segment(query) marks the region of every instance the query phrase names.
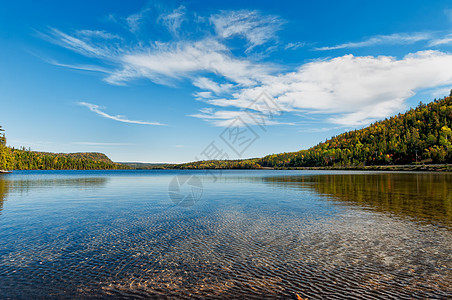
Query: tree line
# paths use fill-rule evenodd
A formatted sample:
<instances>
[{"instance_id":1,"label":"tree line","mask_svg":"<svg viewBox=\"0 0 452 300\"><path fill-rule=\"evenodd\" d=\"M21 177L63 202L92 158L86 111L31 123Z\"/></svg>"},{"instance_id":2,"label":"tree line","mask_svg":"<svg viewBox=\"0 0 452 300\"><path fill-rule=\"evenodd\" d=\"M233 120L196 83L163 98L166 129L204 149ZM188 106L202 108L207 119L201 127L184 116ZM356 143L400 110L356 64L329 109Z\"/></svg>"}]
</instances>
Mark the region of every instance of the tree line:
<instances>
[{"instance_id":1,"label":"tree line","mask_svg":"<svg viewBox=\"0 0 452 300\"><path fill-rule=\"evenodd\" d=\"M25 149L26 148L17 149L6 146L6 139L3 128L0 125L0 169L5 170L68 170L66 169L81 170L110 169L128 169L128 167L111 161L107 156L101 153L55 153L37 152Z\"/></svg>"}]
</instances>

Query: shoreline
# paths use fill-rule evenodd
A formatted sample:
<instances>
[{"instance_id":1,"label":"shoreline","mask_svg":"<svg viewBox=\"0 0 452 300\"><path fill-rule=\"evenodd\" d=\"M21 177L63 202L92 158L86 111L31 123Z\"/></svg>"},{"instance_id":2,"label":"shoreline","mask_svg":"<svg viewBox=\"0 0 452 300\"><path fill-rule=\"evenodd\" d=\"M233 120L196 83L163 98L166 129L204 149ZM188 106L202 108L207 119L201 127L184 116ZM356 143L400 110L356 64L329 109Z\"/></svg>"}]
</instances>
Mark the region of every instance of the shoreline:
<instances>
[{"instance_id":1,"label":"shoreline","mask_svg":"<svg viewBox=\"0 0 452 300\"><path fill-rule=\"evenodd\" d=\"M165 170L335 170L342 171L346 170L367 171L407 171L430 172L452 172L452 164L422 164L417 165L385 165L363 166L333 166L311 167L273 167L251 168L182 168L160 167L144 169L137 169L140 170L150 170L154 169Z\"/></svg>"},{"instance_id":2,"label":"shoreline","mask_svg":"<svg viewBox=\"0 0 452 300\"><path fill-rule=\"evenodd\" d=\"M406 171L429 172L452 172L452 164L438 164L422 165L386 165L364 166L333 166L311 167L272 167L250 168L188 168L166 167L144 168L116 169L30 169L0 170L0 174L9 174L14 172L12 171L102 171L121 170L125 171L136 170L209 170L328 170L347 171L345 170L354 171Z\"/></svg>"},{"instance_id":3,"label":"shoreline","mask_svg":"<svg viewBox=\"0 0 452 300\"><path fill-rule=\"evenodd\" d=\"M364 166L358 166L336 167L331 166L329 167L300 167L278 168L275 169L280 169L291 170L289 169L298 170L346 170L369 171L416 171L423 172L421 171L440 172L452 172L452 164L437 164L433 165L386 165Z\"/></svg>"}]
</instances>

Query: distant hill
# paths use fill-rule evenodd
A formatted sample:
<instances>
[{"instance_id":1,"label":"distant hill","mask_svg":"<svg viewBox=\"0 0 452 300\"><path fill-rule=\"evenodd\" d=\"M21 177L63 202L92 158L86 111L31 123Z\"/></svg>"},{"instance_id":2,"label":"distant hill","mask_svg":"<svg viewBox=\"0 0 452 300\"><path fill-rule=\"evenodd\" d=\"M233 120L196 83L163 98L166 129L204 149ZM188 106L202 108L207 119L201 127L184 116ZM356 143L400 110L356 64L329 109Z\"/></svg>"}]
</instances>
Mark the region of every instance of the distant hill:
<instances>
[{"instance_id":1,"label":"distant hill","mask_svg":"<svg viewBox=\"0 0 452 300\"><path fill-rule=\"evenodd\" d=\"M103 153L95 152L79 152L75 153L67 153L69 154L61 153L56 155L62 155L68 157L70 157L76 159L85 159L103 162L108 163L114 163L108 156Z\"/></svg>"},{"instance_id":2,"label":"distant hill","mask_svg":"<svg viewBox=\"0 0 452 300\"><path fill-rule=\"evenodd\" d=\"M51 153L27 151L25 150L12 149L12 153L14 158L14 167L10 169L23 170L34 170L38 169L47 170L73 169L80 170L105 169L128 169L129 167L113 162L104 154L95 152L81 153Z\"/></svg>"},{"instance_id":3,"label":"distant hill","mask_svg":"<svg viewBox=\"0 0 452 300\"><path fill-rule=\"evenodd\" d=\"M144 169L161 168L170 164L166 163L150 163L132 162L118 162L119 164L127 166L133 169Z\"/></svg>"},{"instance_id":4,"label":"distant hill","mask_svg":"<svg viewBox=\"0 0 452 300\"><path fill-rule=\"evenodd\" d=\"M102 153L96 152L87 152L67 153L59 153L39 152L34 152L43 155L50 155L64 157L75 159L84 159L98 161L109 163L113 163L113 161L106 155Z\"/></svg>"},{"instance_id":5,"label":"distant hill","mask_svg":"<svg viewBox=\"0 0 452 300\"><path fill-rule=\"evenodd\" d=\"M100 169L129 169L130 167L111 161L104 153L91 152L67 153L53 153L32 151L24 148L17 149L6 146L6 139L3 128L0 125L0 170L58 170L75 169L79 170Z\"/></svg>"},{"instance_id":6,"label":"distant hill","mask_svg":"<svg viewBox=\"0 0 452 300\"><path fill-rule=\"evenodd\" d=\"M64 170L69 169L82 170L105 169L129 169L129 167L111 161L105 154L93 152L94 153L58 153L38 152L22 149L13 149L0 144L0 169L15 170Z\"/></svg>"},{"instance_id":7,"label":"distant hill","mask_svg":"<svg viewBox=\"0 0 452 300\"><path fill-rule=\"evenodd\" d=\"M338 167L415 164L435 164L452 163L452 97L448 96L441 100L435 100L428 104L420 103L417 107L406 112L372 124L364 128L343 133L306 150L301 151L269 155L262 158L230 161L201 161L169 166L175 168L199 169L208 168L263 168L267 167L276 168L317 167Z\"/></svg>"}]
</instances>

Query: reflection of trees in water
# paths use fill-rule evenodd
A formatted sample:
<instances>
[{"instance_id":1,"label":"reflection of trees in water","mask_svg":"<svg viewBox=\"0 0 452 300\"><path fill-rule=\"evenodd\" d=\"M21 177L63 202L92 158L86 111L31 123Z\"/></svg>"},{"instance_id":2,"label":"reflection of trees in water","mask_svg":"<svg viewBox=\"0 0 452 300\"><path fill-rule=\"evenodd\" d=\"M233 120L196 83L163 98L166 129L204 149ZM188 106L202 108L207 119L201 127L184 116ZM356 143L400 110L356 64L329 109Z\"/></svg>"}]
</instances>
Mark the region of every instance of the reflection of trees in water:
<instances>
[{"instance_id":1,"label":"reflection of trees in water","mask_svg":"<svg viewBox=\"0 0 452 300\"><path fill-rule=\"evenodd\" d=\"M51 178L35 179L13 180L10 181L10 186L15 190L28 190L33 188L52 187L73 187L86 188L102 186L107 182L108 178L104 177L82 177L78 178Z\"/></svg>"},{"instance_id":2,"label":"reflection of trees in water","mask_svg":"<svg viewBox=\"0 0 452 300\"><path fill-rule=\"evenodd\" d=\"M8 193L15 192L26 193L35 188L52 187L77 187L83 189L94 187L100 187L105 185L108 179L109 178L104 177L78 178L60 178L32 179L10 180L0 177L0 213L6 200Z\"/></svg>"},{"instance_id":3,"label":"reflection of trees in water","mask_svg":"<svg viewBox=\"0 0 452 300\"><path fill-rule=\"evenodd\" d=\"M0 177L0 214L3 208L4 201L6 201L6 197L8 193L9 188L8 183L9 182Z\"/></svg>"},{"instance_id":4,"label":"reflection of trees in water","mask_svg":"<svg viewBox=\"0 0 452 300\"><path fill-rule=\"evenodd\" d=\"M452 226L452 174L436 173L388 173L376 174L371 174L334 174L306 176L264 177L264 181L269 183L300 188L306 188L322 195L328 196L343 203L347 203L371 208L378 211L391 213L400 216L406 216L421 220L440 222Z\"/></svg>"}]
</instances>

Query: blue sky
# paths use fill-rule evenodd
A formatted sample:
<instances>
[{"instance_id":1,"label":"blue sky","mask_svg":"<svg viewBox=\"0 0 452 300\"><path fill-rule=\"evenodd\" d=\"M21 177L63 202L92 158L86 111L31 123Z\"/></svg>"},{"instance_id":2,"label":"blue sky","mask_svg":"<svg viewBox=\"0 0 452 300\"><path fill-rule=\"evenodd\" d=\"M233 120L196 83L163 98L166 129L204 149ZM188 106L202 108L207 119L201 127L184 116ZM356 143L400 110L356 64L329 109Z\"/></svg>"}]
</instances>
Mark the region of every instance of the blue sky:
<instances>
[{"instance_id":1,"label":"blue sky","mask_svg":"<svg viewBox=\"0 0 452 300\"><path fill-rule=\"evenodd\" d=\"M0 123L7 131L8 144L16 147L23 146L39 151L66 152L98 151L108 154L114 161L181 162L212 158L215 149L229 158L245 158L304 149L341 132L365 126L374 121L402 112L421 101L425 102L448 95L452 85L452 3L448 1L207 1L80 1L2 1L0 13ZM232 131L246 135L241 139L230 140Z\"/></svg>"}]
</instances>

